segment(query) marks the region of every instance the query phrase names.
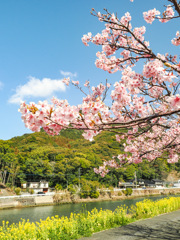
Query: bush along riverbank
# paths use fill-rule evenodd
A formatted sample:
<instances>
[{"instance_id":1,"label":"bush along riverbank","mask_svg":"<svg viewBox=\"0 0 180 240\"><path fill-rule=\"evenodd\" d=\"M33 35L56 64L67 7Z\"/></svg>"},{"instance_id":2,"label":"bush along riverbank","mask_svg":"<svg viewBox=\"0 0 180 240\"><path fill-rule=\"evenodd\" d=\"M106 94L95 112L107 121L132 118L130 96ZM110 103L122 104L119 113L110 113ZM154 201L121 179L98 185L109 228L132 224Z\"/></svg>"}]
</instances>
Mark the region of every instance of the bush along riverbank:
<instances>
[{"instance_id":1,"label":"bush along riverbank","mask_svg":"<svg viewBox=\"0 0 180 240\"><path fill-rule=\"evenodd\" d=\"M65 240L76 239L80 238L84 236L88 236L92 235L92 233L120 226L122 226L140 219L152 217L156 216L160 214L166 213L180 209L180 197L171 197L156 201L146 200L136 203L136 205L129 208L122 206L118 207L115 211L107 210L100 210L94 209L90 212L85 210L78 214L71 214L70 218L64 217L59 218L58 216L39 221L41 222L32 223L23 220L17 224L8 225L8 222L3 222L3 226L0 227L0 239L3 240L16 240L14 239L21 240L19 239L28 240L35 240L39 239L44 240L50 239L57 240Z\"/></svg>"},{"instance_id":2,"label":"bush along riverbank","mask_svg":"<svg viewBox=\"0 0 180 240\"><path fill-rule=\"evenodd\" d=\"M42 196L39 195L37 196L30 195L28 196L21 195L8 197L0 198L0 209L14 208L29 207L39 206L52 205L57 205L67 203L79 203L105 201L112 201L129 199L143 197L163 195L165 196L170 195L180 195L180 188L148 189L134 189L128 188L125 190L110 188L108 189L99 189L99 191L92 191L86 192L88 191L75 192L70 189L69 191L65 190L57 191L54 195L50 195L46 194Z\"/></svg>"},{"instance_id":3,"label":"bush along riverbank","mask_svg":"<svg viewBox=\"0 0 180 240\"><path fill-rule=\"evenodd\" d=\"M145 189L134 189L128 188L123 190L121 189L116 189L112 188L106 189L101 189L94 191L89 192L85 191L79 192L70 191L72 190L66 191L67 190L56 192L53 198L53 202L54 204L73 203L78 203L82 202L83 203L88 202L109 201L123 200L126 199L152 196L165 195L179 195L180 193L180 188L167 188L157 189L153 188Z\"/></svg>"}]
</instances>

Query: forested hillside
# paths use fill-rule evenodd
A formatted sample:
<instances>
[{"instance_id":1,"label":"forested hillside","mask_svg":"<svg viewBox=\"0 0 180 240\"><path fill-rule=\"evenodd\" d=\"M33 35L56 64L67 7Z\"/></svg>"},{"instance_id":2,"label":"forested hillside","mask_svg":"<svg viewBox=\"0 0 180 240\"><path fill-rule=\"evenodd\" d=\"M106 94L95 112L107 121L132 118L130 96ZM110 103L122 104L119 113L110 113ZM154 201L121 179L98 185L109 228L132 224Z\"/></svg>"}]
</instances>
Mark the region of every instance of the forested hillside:
<instances>
[{"instance_id":1,"label":"forested hillside","mask_svg":"<svg viewBox=\"0 0 180 240\"><path fill-rule=\"evenodd\" d=\"M168 164L164 159L159 159L149 164L145 159L143 163L136 165L127 165L120 169L115 169L103 178L100 176L94 173L93 168L101 165L104 160L110 160L113 155L117 155L124 150L121 142L121 143L116 142L114 133L104 132L96 137L94 141L90 142L86 140L81 136L81 132L76 130L66 130L61 132L60 136L49 136L44 132L28 134L19 137L15 137L6 141L0 140L0 172L1 182L2 182L9 186L17 186L26 181L33 181L46 180L50 182L50 186L55 187L58 183L64 188L71 184L78 184L79 181L97 181L107 187L111 185L117 186L118 182L133 179L135 170L138 178L150 179L155 178L165 179L171 170L180 170L180 162L176 164Z\"/></svg>"}]
</instances>

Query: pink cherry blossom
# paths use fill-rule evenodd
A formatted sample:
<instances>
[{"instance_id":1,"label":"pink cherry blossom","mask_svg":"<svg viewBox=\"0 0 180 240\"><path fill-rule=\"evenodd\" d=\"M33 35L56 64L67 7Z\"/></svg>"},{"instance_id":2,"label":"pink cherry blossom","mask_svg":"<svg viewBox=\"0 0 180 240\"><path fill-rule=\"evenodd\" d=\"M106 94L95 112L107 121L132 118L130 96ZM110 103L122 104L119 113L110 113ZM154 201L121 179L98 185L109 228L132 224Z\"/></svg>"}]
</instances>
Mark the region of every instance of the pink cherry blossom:
<instances>
[{"instance_id":1,"label":"pink cherry blossom","mask_svg":"<svg viewBox=\"0 0 180 240\"><path fill-rule=\"evenodd\" d=\"M174 15L174 13L173 9L169 4L166 9L163 13L163 18L159 18L159 21L164 23L169 21Z\"/></svg>"},{"instance_id":2,"label":"pink cherry blossom","mask_svg":"<svg viewBox=\"0 0 180 240\"><path fill-rule=\"evenodd\" d=\"M75 85L79 85L79 81L73 81L71 82Z\"/></svg>"},{"instance_id":3,"label":"pink cherry blossom","mask_svg":"<svg viewBox=\"0 0 180 240\"><path fill-rule=\"evenodd\" d=\"M143 13L144 20L148 23L152 24L152 23L155 19L156 16L161 14L160 13L157 9L156 11L156 8L153 9Z\"/></svg>"},{"instance_id":4,"label":"pink cherry blossom","mask_svg":"<svg viewBox=\"0 0 180 240\"><path fill-rule=\"evenodd\" d=\"M42 127L49 135L58 135L62 129L76 129L83 130L83 137L90 141L94 140L94 137L104 131L111 131L115 133L115 138L124 148L124 152L103 163L99 168L95 168L94 171L103 177L108 173L111 168L118 168L125 164L140 163L145 159L149 161L165 156L169 163L173 163L178 162L180 150L180 96L179 92L180 70L180 62L178 59L179 54L175 55L171 55L170 53L162 54L154 52L149 43L145 37L146 28L144 26L132 27L130 13L126 12L120 19L115 14L111 14L107 11L104 13L97 12L93 9L92 14L98 18L105 26L101 32L94 35L90 32L82 37L83 44L87 46L91 43L97 45L100 49L96 55L96 67L108 72L113 73L121 71L120 77L113 83L106 82L105 85L101 83L91 87L89 81L85 81L83 91L80 83L66 78L62 81L67 85L72 84L81 91L84 96L81 103L76 106L70 105L67 100L60 100L56 98L52 98L52 102L41 101L37 104L32 102L28 104L22 102L19 110L21 114L25 126L33 131L39 131ZM157 18L162 22L166 22L171 20L176 21L180 15L172 0L172 6L167 6L161 18L160 13L156 8L143 13L144 18L147 23L151 23ZM177 30L176 37L171 41L174 46L180 45L180 34ZM167 37L170 37L167 30ZM134 68L138 64L138 68Z\"/></svg>"},{"instance_id":5,"label":"pink cherry blossom","mask_svg":"<svg viewBox=\"0 0 180 240\"><path fill-rule=\"evenodd\" d=\"M178 93L177 95L169 97L168 100L169 104L170 102L171 107L176 108L180 108L180 96Z\"/></svg>"},{"instance_id":6,"label":"pink cherry blossom","mask_svg":"<svg viewBox=\"0 0 180 240\"><path fill-rule=\"evenodd\" d=\"M70 78L64 78L62 81L68 86L69 86Z\"/></svg>"},{"instance_id":7,"label":"pink cherry blossom","mask_svg":"<svg viewBox=\"0 0 180 240\"><path fill-rule=\"evenodd\" d=\"M89 86L89 81L86 81L84 85L85 87Z\"/></svg>"},{"instance_id":8,"label":"pink cherry blossom","mask_svg":"<svg viewBox=\"0 0 180 240\"><path fill-rule=\"evenodd\" d=\"M171 40L172 44L176 46L180 45L180 33L178 30L176 33L176 38L175 38Z\"/></svg>"},{"instance_id":9,"label":"pink cherry blossom","mask_svg":"<svg viewBox=\"0 0 180 240\"><path fill-rule=\"evenodd\" d=\"M88 43L91 39L92 34L90 31L87 35L83 35L82 40L83 43L87 46L88 46Z\"/></svg>"}]
</instances>

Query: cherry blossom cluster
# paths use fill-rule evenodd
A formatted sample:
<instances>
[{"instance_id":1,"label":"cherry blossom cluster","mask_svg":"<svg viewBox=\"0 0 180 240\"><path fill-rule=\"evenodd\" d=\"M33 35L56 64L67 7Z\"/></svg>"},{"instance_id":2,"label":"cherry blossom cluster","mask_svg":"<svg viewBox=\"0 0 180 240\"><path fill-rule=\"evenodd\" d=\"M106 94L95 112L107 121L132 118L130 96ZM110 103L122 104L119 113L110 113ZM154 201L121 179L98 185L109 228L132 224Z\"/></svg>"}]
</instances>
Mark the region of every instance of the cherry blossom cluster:
<instances>
[{"instance_id":1,"label":"cherry blossom cluster","mask_svg":"<svg viewBox=\"0 0 180 240\"><path fill-rule=\"evenodd\" d=\"M101 124L109 121L111 113L109 110L108 106L106 106L102 100L103 93L110 87L108 83L105 87L102 83L96 87L92 87L92 91L91 95L87 95L83 98L83 102L77 106L70 106L66 100L59 100L55 98L52 99L52 104L48 104L46 101L42 102L41 101L37 104L33 103L27 104L23 101L19 110L21 112L23 121L24 121L26 127L27 127L33 131L40 131L41 126L49 135L58 135L61 130L67 128L71 125L73 129L74 128L81 129L85 130L83 134L84 137L89 140L93 140L93 137L97 135L101 130ZM69 85L70 80L64 79L64 82ZM77 85L77 82L72 81L72 84Z\"/></svg>"},{"instance_id":2,"label":"cherry blossom cluster","mask_svg":"<svg viewBox=\"0 0 180 240\"><path fill-rule=\"evenodd\" d=\"M178 30L176 33L176 38L172 39L171 43L172 41L172 45L173 44L176 46L180 45L180 33Z\"/></svg>"},{"instance_id":3,"label":"cherry blossom cluster","mask_svg":"<svg viewBox=\"0 0 180 240\"><path fill-rule=\"evenodd\" d=\"M160 11L156 10L155 8L146 12L143 13L144 20L148 23L152 24L152 23L156 18L159 19L160 22L165 23L167 22L174 17L174 13L175 14L173 9L171 5L168 5L162 15L164 16L162 17L160 17Z\"/></svg>"},{"instance_id":4,"label":"cherry blossom cluster","mask_svg":"<svg viewBox=\"0 0 180 240\"><path fill-rule=\"evenodd\" d=\"M82 41L87 47L90 41L91 42L97 45L102 45L102 51L97 53L96 55L98 58L95 63L97 67L109 72L110 73L116 72L120 70L123 70L125 66L129 65L133 66L135 62L142 58L142 53L144 52L145 58L149 53L148 47L150 42L144 40L144 35L147 29L143 26L141 27L137 27L132 30L131 20L131 16L129 12L125 13L125 14L120 20L113 14L107 17L98 12L96 15L100 21L104 21L109 23L106 23L106 27L101 34L99 33L94 36L90 32L82 37ZM114 55L118 49L122 49L122 52L119 54L123 57L118 58ZM132 54L135 56L132 58Z\"/></svg>"},{"instance_id":5,"label":"cherry blossom cluster","mask_svg":"<svg viewBox=\"0 0 180 240\"><path fill-rule=\"evenodd\" d=\"M155 19L156 16L160 15L160 11L159 11L154 8L154 9L148 11L143 13L144 20L148 23L152 24L152 23Z\"/></svg>"},{"instance_id":6,"label":"cherry blossom cluster","mask_svg":"<svg viewBox=\"0 0 180 240\"><path fill-rule=\"evenodd\" d=\"M178 94L173 96L172 96L167 99L167 100L170 104L170 107L174 109L179 109L180 107L180 95Z\"/></svg>"},{"instance_id":7,"label":"cherry blossom cluster","mask_svg":"<svg viewBox=\"0 0 180 240\"><path fill-rule=\"evenodd\" d=\"M172 7L170 6L172 5L168 5L166 8L166 9L163 13L163 18L159 18L159 22L160 21L164 23L167 22L174 17L174 13L175 14Z\"/></svg>"},{"instance_id":8,"label":"cherry blossom cluster","mask_svg":"<svg viewBox=\"0 0 180 240\"><path fill-rule=\"evenodd\" d=\"M86 47L91 43L102 47L102 51L97 52L96 66L110 73L121 71L122 76L120 80L114 83L113 88L109 94L110 84L99 84L94 87L90 87L90 82L86 81L81 88L79 81L74 81L67 77L62 81L67 85L72 84L77 88L85 95L82 99L82 103L76 106L70 106L67 100L59 100L53 97L51 105L45 101L43 102L26 104L25 102L22 103L20 109L25 126L29 128L33 131L38 131L42 128L49 134L54 135L58 135L61 130L67 128L84 130L83 135L85 139L92 141L96 135L103 131L111 131L116 133L116 140L121 143L123 142L124 152L103 163L99 168L93 170L103 176L108 173L110 168L118 168L125 164L140 163L145 159L152 161L160 157L166 158L169 163L174 163L179 160L180 146L180 96L179 92L180 80L180 62L178 62L178 54L173 56L168 53L164 55L154 53L150 47L149 42L145 40L144 35L146 31L145 26L132 28L130 12L128 12L119 19L115 14L111 14L106 9L105 14L97 12L93 9L92 14L97 17L100 21L105 23L105 29L94 36L90 32L82 37L82 41ZM146 22L151 23L157 18L162 22L166 22L172 19L180 17L180 4L175 0L166 0L174 4L167 6L162 18L160 12L155 9L142 13ZM171 41L174 46L180 45L180 35L178 30L175 38ZM133 68L139 60L143 69L137 73ZM105 104L105 98L108 96L111 101L109 105ZM175 11L177 15L175 18Z\"/></svg>"}]
</instances>

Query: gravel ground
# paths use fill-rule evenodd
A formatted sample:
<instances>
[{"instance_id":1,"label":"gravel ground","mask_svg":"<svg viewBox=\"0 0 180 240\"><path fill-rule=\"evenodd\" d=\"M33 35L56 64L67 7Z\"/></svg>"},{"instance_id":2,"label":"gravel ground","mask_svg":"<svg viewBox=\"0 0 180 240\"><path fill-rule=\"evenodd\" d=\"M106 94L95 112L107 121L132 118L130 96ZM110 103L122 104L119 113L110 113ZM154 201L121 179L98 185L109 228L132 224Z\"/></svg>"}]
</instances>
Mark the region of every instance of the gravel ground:
<instances>
[{"instance_id":1,"label":"gravel ground","mask_svg":"<svg viewBox=\"0 0 180 240\"><path fill-rule=\"evenodd\" d=\"M161 215L150 219L141 220L124 226L108 230L93 234L91 237L85 237L80 239L83 240L146 240L144 239L153 240L180 240L180 210L174 212L166 214Z\"/></svg>"}]
</instances>

